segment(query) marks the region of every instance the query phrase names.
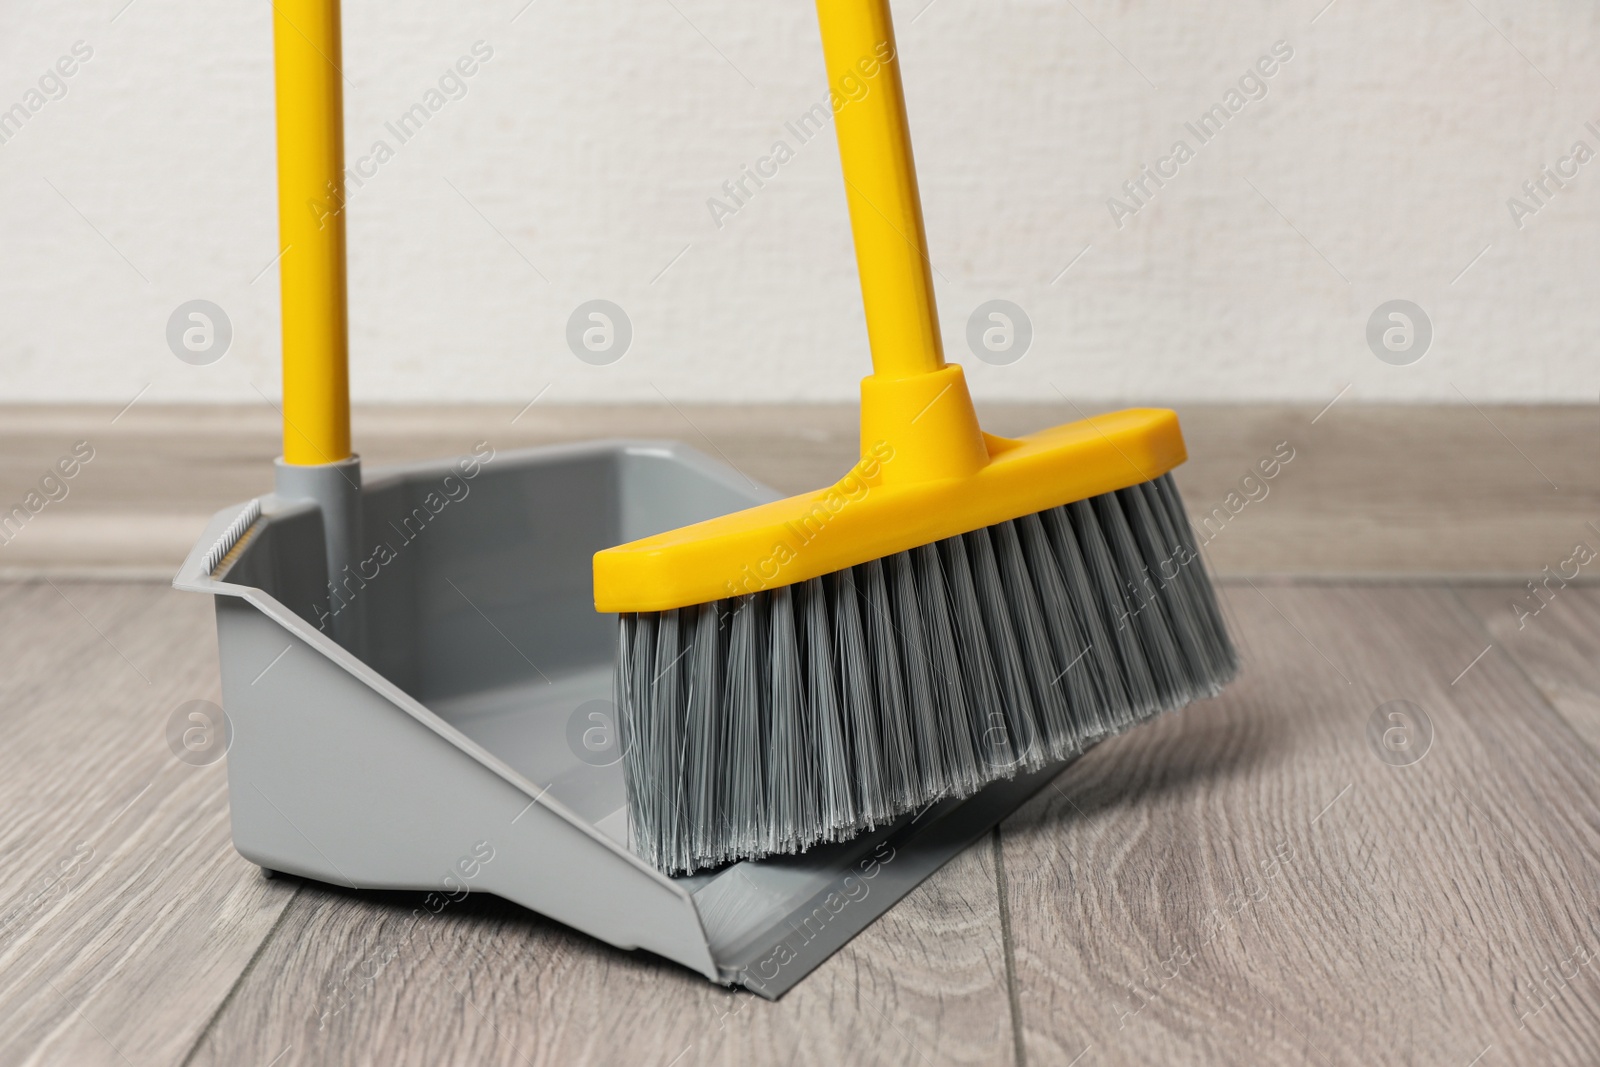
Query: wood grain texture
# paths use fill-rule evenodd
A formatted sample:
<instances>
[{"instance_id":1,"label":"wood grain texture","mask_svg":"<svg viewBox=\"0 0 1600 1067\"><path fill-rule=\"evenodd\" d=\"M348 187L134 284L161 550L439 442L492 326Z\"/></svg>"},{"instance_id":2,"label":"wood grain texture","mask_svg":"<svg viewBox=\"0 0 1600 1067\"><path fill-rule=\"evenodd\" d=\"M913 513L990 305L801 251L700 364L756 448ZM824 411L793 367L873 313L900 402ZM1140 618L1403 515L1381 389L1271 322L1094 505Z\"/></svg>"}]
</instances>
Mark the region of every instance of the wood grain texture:
<instances>
[{"instance_id":1,"label":"wood grain texture","mask_svg":"<svg viewBox=\"0 0 1600 1067\"><path fill-rule=\"evenodd\" d=\"M229 840L223 763L197 767L178 761L164 738L168 715L187 699L217 699L214 628L208 603L160 587L38 582L0 587L0 711L6 742L0 749L0 904L0 1064L177 1063L194 1043L293 891L266 883L233 852Z\"/></svg>"},{"instance_id":2,"label":"wood grain texture","mask_svg":"<svg viewBox=\"0 0 1600 1067\"><path fill-rule=\"evenodd\" d=\"M1600 430L1593 406L1429 405L1360 405L1346 396L1330 407L1279 405L1179 405L1191 459L1175 473L1191 515L1199 519L1237 492L1246 503L1207 543L1208 558L1223 575L1331 576L1518 576L1564 556L1574 532L1600 510L1600 487L1591 458ZM1241 483L1251 468L1285 441L1296 454L1265 487L1266 496L1254 501Z\"/></svg>"},{"instance_id":3,"label":"wood grain texture","mask_svg":"<svg viewBox=\"0 0 1600 1067\"><path fill-rule=\"evenodd\" d=\"M1557 581L1531 592L1525 587L1467 587L1458 591L1461 598L1481 619L1496 643L1488 655L1508 655L1522 668L1547 699L1563 715L1593 752L1600 753L1600 590L1592 586L1562 585ZM1586 543L1600 547L1600 538L1590 535ZM1551 560L1553 570L1569 556Z\"/></svg>"},{"instance_id":4,"label":"wood grain texture","mask_svg":"<svg viewBox=\"0 0 1600 1067\"><path fill-rule=\"evenodd\" d=\"M720 989L684 969L647 955L621 952L500 901L472 897L434 917L412 915L420 900L407 894L352 893L309 885L294 899L281 925L189 1062L198 1065L339 1063L428 1064L804 1064L1011 1063L1013 1047L991 843L985 839L951 862L777 1003Z\"/></svg>"},{"instance_id":5,"label":"wood grain texture","mask_svg":"<svg viewBox=\"0 0 1600 1067\"><path fill-rule=\"evenodd\" d=\"M1224 696L1100 746L1003 826L1008 905L1029 1063L1081 1063L1594 1063L1600 1054L1600 794L1591 753L1508 659L1488 656L1452 687L1451 681L1489 641L1478 621L1447 589L1260 585L1232 585L1226 598L1246 655L1242 677ZM1418 763L1395 767L1381 760L1367 728L1376 708L1392 700L1412 700L1432 719L1432 746Z\"/></svg>"},{"instance_id":6,"label":"wood grain texture","mask_svg":"<svg viewBox=\"0 0 1600 1067\"><path fill-rule=\"evenodd\" d=\"M1320 405L1179 405L1191 459L1175 473L1191 513L1198 517L1223 509L1206 552L1219 573L1254 575L1520 575L1562 558L1600 503L1587 451L1572 442L1593 442L1600 432L1591 407L1360 406L1345 398L1324 411ZM268 490L279 434L278 413L264 401L252 407L166 406L0 406L0 507L14 504L76 440L88 440L97 451L64 500L48 505L11 543L0 546L0 574L53 573L169 576L215 509ZM752 477L790 493L830 484L854 462L857 442L856 412L846 405L703 405L563 406L549 395L527 408L529 396L498 406L364 406L353 411L353 431L365 462L372 466L458 454L484 439L502 449L617 436L672 438L732 463ZM1051 404L980 404L984 425L994 433L1021 434L1121 405L1063 400ZM1283 442L1295 451L1278 476L1259 485L1240 485Z\"/></svg>"}]
</instances>

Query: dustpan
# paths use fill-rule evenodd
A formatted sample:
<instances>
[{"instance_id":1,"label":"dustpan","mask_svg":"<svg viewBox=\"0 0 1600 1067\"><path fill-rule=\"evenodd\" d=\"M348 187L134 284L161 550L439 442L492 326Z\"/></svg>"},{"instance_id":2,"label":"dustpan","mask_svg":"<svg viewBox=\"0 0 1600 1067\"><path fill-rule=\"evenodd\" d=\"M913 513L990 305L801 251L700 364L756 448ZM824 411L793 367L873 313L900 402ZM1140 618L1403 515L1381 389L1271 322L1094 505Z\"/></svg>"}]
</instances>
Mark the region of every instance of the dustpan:
<instances>
[{"instance_id":1,"label":"dustpan","mask_svg":"<svg viewBox=\"0 0 1600 1067\"><path fill-rule=\"evenodd\" d=\"M212 518L174 580L175 588L214 596L224 706L232 734L227 757L233 843L241 855L267 870L359 889L412 890L436 913L471 891L495 894L620 948L648 950L717 981L776 998L1061 771L1060 765L995 783L967 799L943 801L846 842L674 879L631 852L613 696L617 617L594 611L590 572L597 551L778 498L728 467L674 442L616 441L505 452L484 440L452 458L366 472L349 449L345 378L342 210L311 224L299 215L305 198L341 176L338 5L324 0L279 0L275 7L279 88L280 222L284 243L285 448L271 494L221 510Z\"/></svg>"},{"instance_id":2,"label":"dustpan","mask_svg":"<svg viewBox=\"0 0 1600 1067\"><path fill-rule=\"evenodd\" d=\"M716 981L777 997L1042 786L1060 767L996 784L962 802L946 802L848 842L688 877L668 878L628 849L625 791L611 701L616 619L593 611L588 573L594 551L775 498L723 465L675 443L610 441L422 463L368 473L358 495L363 529L395 551L343 610L363 612L361 645L348 649L318 624L328 604L322 508L280 492L217 512L177 574L176 588L215 596L223 701L233 737L227 758L233 841L241 856L267 869L354 888L420 891L434 912L468 892L491 892L621 948L650 950ZM448 487L459 497L418 527L417 511Z\"/></svg>"}]
</instances>

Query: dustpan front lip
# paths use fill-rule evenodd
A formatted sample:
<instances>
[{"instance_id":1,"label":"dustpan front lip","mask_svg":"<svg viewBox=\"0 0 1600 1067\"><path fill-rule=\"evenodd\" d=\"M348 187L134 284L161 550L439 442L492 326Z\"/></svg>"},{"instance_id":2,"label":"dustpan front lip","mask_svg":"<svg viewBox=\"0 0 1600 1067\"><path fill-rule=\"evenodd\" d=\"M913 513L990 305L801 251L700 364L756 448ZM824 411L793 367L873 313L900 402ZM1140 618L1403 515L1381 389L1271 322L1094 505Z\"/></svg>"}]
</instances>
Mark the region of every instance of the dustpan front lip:
<instances>
[{"instance_id":1,"label":"dustpan front lip","mask_svg":"<svg viewBox=\"0 0 1600 1067\"><path fill-rule=\"evenodd\" d=\"M802 900L782 903L785 912L764 928L750 930L730 943L714 938L710 945L723 982L739 985L767 999L778 1000L936 872L1024 804L1082 754L1050 763L1039 770L992 782L969 797L947 799L934 806L929 819L908 816L887 827L861 835L848 852L848 861L835 868L831 882ZM827 901L828 896L850 895L846 882L872 886L854 905ZM768 860L740 863L723 871L724 877L743 868L759 869ZM877 873L869 880L860 867L863 856L877 862ZM806 920L821 915L821 927L807 926Z\"/></svg>"}]
</instances>

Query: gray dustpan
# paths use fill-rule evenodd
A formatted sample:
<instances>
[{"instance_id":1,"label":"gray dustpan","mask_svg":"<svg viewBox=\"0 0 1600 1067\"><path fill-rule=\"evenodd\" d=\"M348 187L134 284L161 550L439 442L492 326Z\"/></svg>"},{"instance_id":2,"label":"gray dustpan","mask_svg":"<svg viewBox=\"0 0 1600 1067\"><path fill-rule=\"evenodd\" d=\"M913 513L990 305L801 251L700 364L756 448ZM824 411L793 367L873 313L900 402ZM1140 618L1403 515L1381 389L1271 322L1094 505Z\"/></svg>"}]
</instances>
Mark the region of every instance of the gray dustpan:
<instances>
[{"instance_id":1,"label":"gray dustpan","mask_svg":"<svg viewBox=\"0 0 1600 1067\"><path fill-rule=\"evenodd\" d=\"M267 869L356 888L423 891L432 910L470 891L492 892L618 947L652 951L718 981L775 999L1059 772L1060 766L994 784L964 801L948 801L848 842L673 879L629 851L623 774L611 701L617 620L592 609L590 560L594 551L777 498L723 465L673 442L602 442L427 462L361 475L357 462L342 467L349 514L301 495L281 464L277 493L216 513L174 580L175 588L215 595L224 705L232 733L228 762L233 839L240 854ZM324 516L362 532L337 589L330 587Z\"/></svg>"}]
</instances>

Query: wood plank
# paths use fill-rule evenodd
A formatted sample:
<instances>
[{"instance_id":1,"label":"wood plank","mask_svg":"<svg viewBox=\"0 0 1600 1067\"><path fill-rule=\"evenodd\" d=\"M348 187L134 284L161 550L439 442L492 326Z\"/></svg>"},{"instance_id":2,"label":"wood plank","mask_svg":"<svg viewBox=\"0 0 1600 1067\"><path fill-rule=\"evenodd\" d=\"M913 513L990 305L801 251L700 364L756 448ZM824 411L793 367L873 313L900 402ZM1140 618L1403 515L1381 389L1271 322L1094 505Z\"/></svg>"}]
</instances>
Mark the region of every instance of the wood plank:
<instances>
[{"instance_id":1,"label":"wood plank","mask_svg":"<svg viewBox=\"0 0 1600 1067\"><path fill-rule=\"evenodd\" d=\"M1189 511L1198 522L1236 492L1243 505L1207 542L1208 559L1221 574L1337 577L1512 576L1541 567L1555 551L1570 550L1570 534L1600 509L1600 489L1587 448L1574 447L1574 441L1594 441L1596 424L1593 406L1363 404L1347 394L1331 407L1275 404L1178 405L1191 459L1175 473ZM1261 499L1251 500L1243 478L1282 441L1296 452L1276 477L1253 490Z\"/></svg>"},{"instance_id":2,"label":"wood plank","mask_svg":"<svg viewBox=\"0 0 1600 1067\"><path fill-rule=\"evenodd\" d=\"M1593 1063L1600 1057L1600 798L1596 760L1507 658L1490 655L1452 687L1451 682L1489 641L1477 620L1446 588L1232 585L1225 598L1246 656L1241 678L1223 696L1099 746L1002 827L1006 882L1028 1059L1034 1063L1392 1063ZM1432 718L1433 744L1421 761L1397 767L1383 761L1367 730L1376 708L1396 699L1414 701Z\"/></svg>"},{"instance_id":3,"label":"wood plank","mask_svg":"<svg viewBox=\"0 0 1600 1067\"><path fill-rule=\"evenodd\" d=\"M187 699L218 699L215 634L209 603L159 586L40 583L0 585L0 717L6 742L0 749L0 899L0 1063L177 1063L190 1048L288 901L294 888L267 883L234 853L229 842L223 763L195 767L177 760L164 737L168 715Z\"/></svg>"},{"instance_id":4,"label":"wood plank","mask_svg":"<svg viewBox=\"0 0 1600 1067\"><path fill-rule=\"evenodd\" d=\"M1552 582L1531 593L1525 585L1479 586L1457 590L1462 600L1478 615L1496 642L1488 655L1510 655L1594 752L1600 753L1600 644L1600 588ZM1572 555L1570 546L1567 553L1549 561L1553 570ZM1600 545L1600 540L1591 535L1584 539L1591 545Z\"/></svg>"},{"instance_id":5,"label":"wood plank","mask_svg":"<svg viewBox=\"0 0 1600 1067\"><path fill-rule=\"evenodd\" d=\"M721 989L680 967L644 954L621 952L496 899L473 896L433 918L413 916L421 898L408 894L357 893L310 884L295 898L281 926L199 1046L192 1065L276 1062L277 1066L334 1062L461 1064L631 1063L688 1065L781 1062L830 1064L1011 1063L1013 1047L991 840L985 839L952 861L777 1003Z\"/></svg>"},{"instance_id":6,"label":"wood plank","mask_svg":"<svg viewBox=\"0 0 1600 1067\"><path fill-rule=\"evenodd\" d=\"M1522 574L1564 557L1572 537L1600 506L1600 494L1584 452L1570 442L1593 439L1593 408L1576 406L1360 405L1347 395L1334 405L1179 405L1191 458L1176 474L1192 515L1225 513L1208 545L1209 559L1222 574L1411 575ZM212 511L270 488L272 458L278 451L278 414L269 406L159 406L145 399L121 414L116 406L0 406L0 508L16 503L77 440L89 440L97 456L72 483L68 498L48 505L0 553L0 572L170 575ZM481 439L503 448L619 436L673 438L736 464L753 478L792 493L833 482L853 461L858 441L852 405L669 405L563 406L555 395L534 404L358 406L353 415L354 436L367 464L377 465L457 454ZM992 432L1017 435L1120 405L1086 401L1075 403L979 405ZM1296 455L1272 480L1241 490L1241 481L1281 443Z\"/></svg>"}]
</instances>

